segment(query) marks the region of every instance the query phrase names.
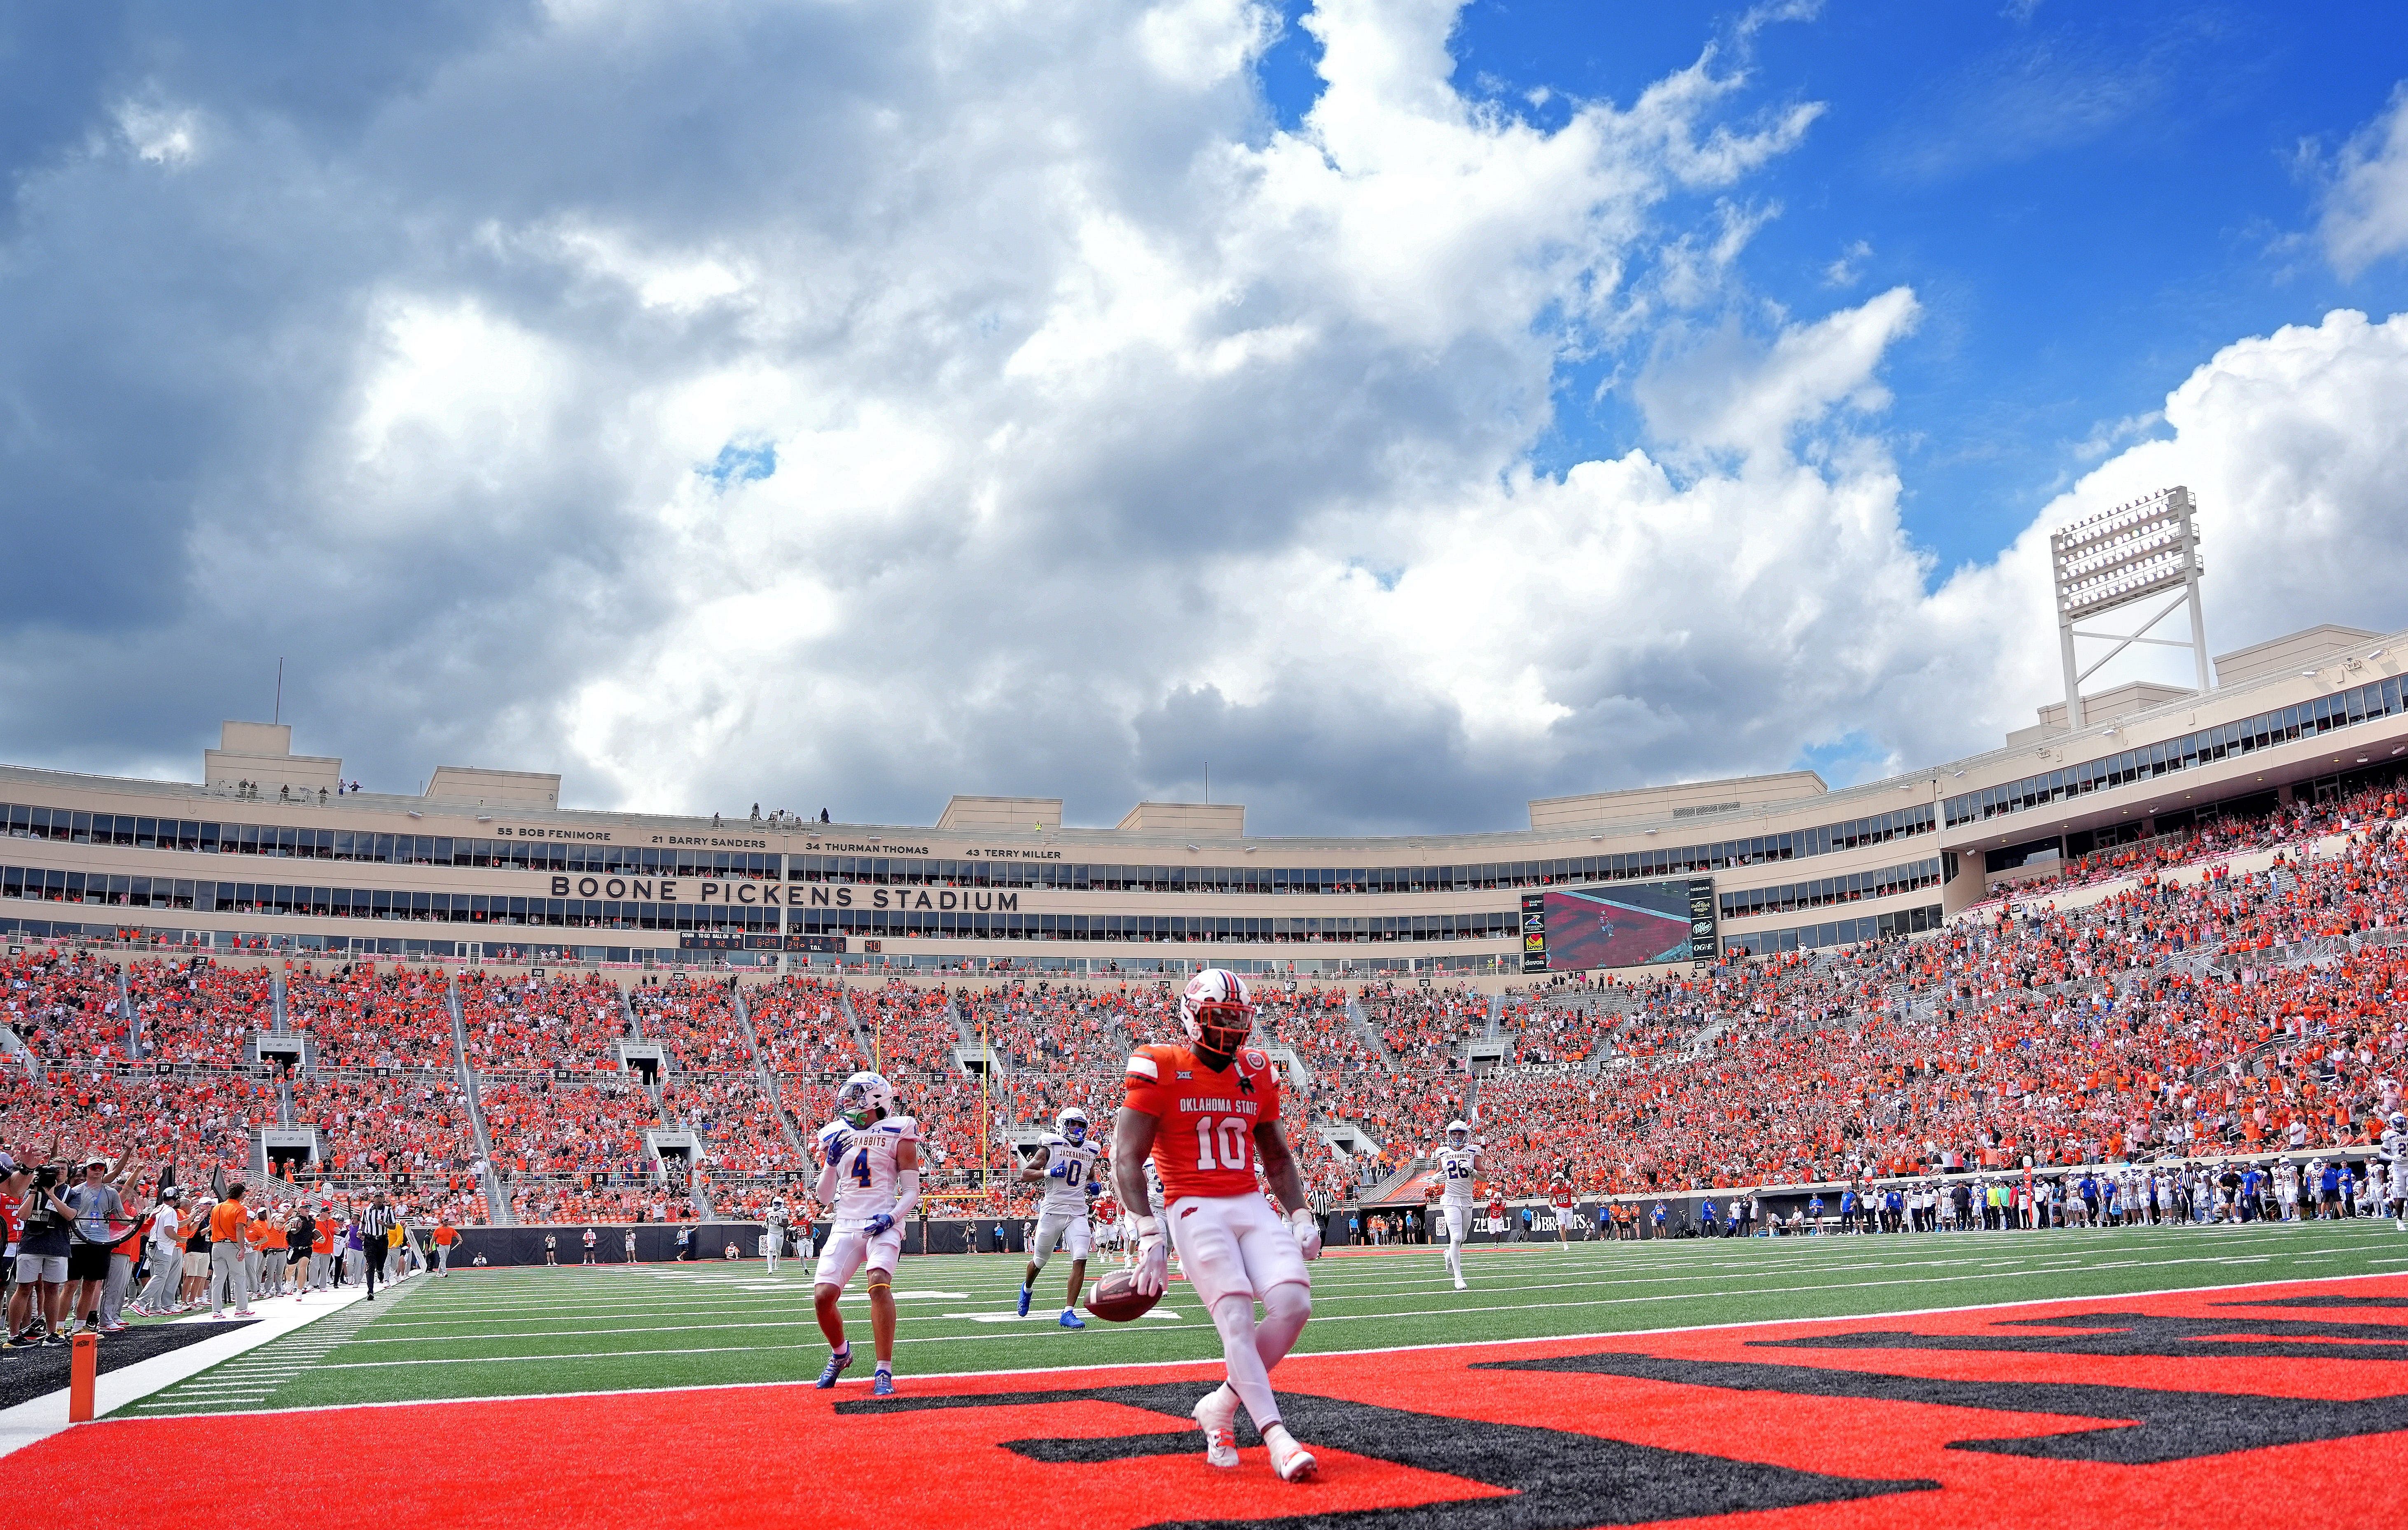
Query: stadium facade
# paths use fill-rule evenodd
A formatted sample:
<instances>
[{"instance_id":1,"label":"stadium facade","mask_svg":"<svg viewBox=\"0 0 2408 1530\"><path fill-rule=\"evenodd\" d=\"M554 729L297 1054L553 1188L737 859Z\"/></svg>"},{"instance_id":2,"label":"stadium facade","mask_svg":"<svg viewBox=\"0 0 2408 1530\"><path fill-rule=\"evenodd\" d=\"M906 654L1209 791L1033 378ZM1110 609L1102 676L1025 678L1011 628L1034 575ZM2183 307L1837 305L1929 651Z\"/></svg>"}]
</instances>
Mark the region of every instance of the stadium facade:
<instances>
[{"instance_id":1,"label":"stadium facade","mask_svg":"<svg viewBox=\"0 0 2408 1530\"><path fill-rule=\"evenodd\" d=\"M2070 858L2228 816L2258 815L2408 764L2407 636L2324 625L2219 657L2207 693L2137 684L2085 700L2090 725L2067 733L2059 706L1990 752L1834 792L1805 771L1531 802L1526 830L1357 839L1248 836L1239 805L1140 803L1113 829L1064 827L1058 800L956 796L931 827L695 818L561 809L558 776L444 767L419 796L344 792L340 759L292 754L289 727L229 722L197 785L0 766L0 930L30 936L141 936L182 945L503 960L955 967L964 963L1075 972L1180 970L1201 962L1297 974L1443 971L1507 976L1596 962L1637 967L1924 933Z\"/></svg>"}]
</instances>

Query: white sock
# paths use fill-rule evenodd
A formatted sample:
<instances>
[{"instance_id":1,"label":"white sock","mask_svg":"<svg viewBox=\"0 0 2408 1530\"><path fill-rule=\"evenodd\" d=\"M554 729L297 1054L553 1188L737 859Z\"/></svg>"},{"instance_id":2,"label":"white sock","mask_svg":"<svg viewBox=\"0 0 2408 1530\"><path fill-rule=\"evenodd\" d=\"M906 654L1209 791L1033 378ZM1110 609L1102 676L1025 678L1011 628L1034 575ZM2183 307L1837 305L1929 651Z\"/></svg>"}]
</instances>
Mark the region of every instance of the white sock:
<instances>
[{"instance_id":1,"label":"white sock","mask_svg":"<svg viewBox=\"0 0 2408 1530\"><path fill-rule=\"evenodd\" d=\"M1268 1380L1268 1370L1258 1351L1252 1296L1233 1294L1223 1297L1212 1308L1213 1321L1223 1341L1229 1385L1259 1430L1266 1430L1280 1420Z\"/></svg>"}]
</instances>

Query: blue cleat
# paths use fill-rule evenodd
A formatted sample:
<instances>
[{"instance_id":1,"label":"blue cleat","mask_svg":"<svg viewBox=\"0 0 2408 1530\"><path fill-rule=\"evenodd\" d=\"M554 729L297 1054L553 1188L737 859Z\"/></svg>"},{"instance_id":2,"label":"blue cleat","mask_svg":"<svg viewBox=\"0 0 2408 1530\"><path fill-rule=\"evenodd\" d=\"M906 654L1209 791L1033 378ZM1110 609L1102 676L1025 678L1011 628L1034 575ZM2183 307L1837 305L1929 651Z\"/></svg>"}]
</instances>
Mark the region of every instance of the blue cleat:
<instances>
[{"instance_id":1,"label":"blue cleat","mask_svg":"<svg viewBox=\"0 0 2408 1530\"><path fill-rule=\"evenodd\" d=\"M1087 1326L1073 1308L1066 1308L1061 1313L1058 1321L1061 1326L1067 1329L1083 1329Z\"/></svg>"},{"instance_id":2,"label":"blue cleat","mask_svg":"<svg viewBox=\"0 0 2408 1530\"><path fill-rule=\"evenodd\" d=\"M880 1396L891 1395L895 1389L891 1372L882 1367L873 1372L873 1395Z\"/></svg>"},{"instance_id":3,"label":"blue cleat","mask_svg":"<svg viewBox=\"0 0 2408 1530\"><path fill-rule=\"evenodd\" d=\"M1018 1292L1017 1306L1017 1315L1023 1317L1028 1315L1032 1293L1030 1288L1025 1286Z\"/></svg>"},{"instance_id":4,"label":"blue cleat","mask_svg":"<svg viewBox=\"0 0 2408 1530\"><path fill-rule=\"evenodd\" d=\"M849 1347L841 1353L832 1353L815 1384L818 1389L828 1389L835 1386L839 1376L853 1362L853 1356Z\"/></svg>"}]
</instances>

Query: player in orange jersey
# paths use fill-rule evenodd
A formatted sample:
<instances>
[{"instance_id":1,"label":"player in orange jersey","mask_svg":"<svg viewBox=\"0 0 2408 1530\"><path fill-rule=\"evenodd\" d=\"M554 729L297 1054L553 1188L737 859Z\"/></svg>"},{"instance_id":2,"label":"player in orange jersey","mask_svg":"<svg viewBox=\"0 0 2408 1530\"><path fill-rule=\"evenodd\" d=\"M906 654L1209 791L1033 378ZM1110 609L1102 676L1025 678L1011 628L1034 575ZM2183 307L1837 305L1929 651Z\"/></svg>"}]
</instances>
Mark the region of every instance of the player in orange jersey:
<instances>
[{"instance_id":1,"label":"player in orange jersey","mask_svg":"<svg viewBox=\"0 0 2408 1530\"><path fill-rule=\"evenodd\" d=\"M1318 1471L1314 1457L1282 1424L1268 1374L1295 1344L1311 1312L1309 1261L1320 1253L1321 1235L1280 1126L1279 1078L1265 1052L1248 1045L1254 1019L1245 985L1233 972L1207 967L1188 981L1179 1008L1189 1044L1142 1046L1128 1059L1125 1097L1112 1134L1114 1188L1139 1238L1138 1285L1149 1294L1164 1290L1172 1240L1187 1276L1223 1338L1228 1380L1197 1403L1193 1414L1205 1435L1210 1465L1235 1467L1234 1418L1241 1401L1261 1433L1275 1472L1285 1481L1307 1481ZM1257 1168L1289 1215L1284 1223L1266 1203L1255 1180ZM1164 1193L1158 1215L1144 1177L1150 1158Z\"/></svg>"}]
</instances>

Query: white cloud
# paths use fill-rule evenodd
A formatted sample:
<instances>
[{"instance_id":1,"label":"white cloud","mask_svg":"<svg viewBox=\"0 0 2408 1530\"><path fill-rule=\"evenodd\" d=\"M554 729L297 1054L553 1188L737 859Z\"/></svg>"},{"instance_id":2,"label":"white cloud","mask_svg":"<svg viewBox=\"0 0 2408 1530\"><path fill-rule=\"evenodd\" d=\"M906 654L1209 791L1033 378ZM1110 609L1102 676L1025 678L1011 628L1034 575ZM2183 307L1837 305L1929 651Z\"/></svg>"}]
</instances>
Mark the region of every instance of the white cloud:
<instances>
[{"instance_id":1,"label":"white cloud","mask_svg":"<svg viewBox=\"0 0 2408 1530\"><path fill-rule=\"evenodd\" d=\"M1825 313L1746 322L1745 241L1776 204L1748 181L1810 131L1813 102L1755 113L1712 52L1624 102L1578 101L1550 132L1455 89L1451 2L1334 0L1311 13L1326 89L1292 129L1272 126L1249 75L1268 22L1245 4L899 4L753 11L560 4L548 21L480 36L337 134L211 103L208 152L131 188L79 159L44 169L22 204L38 225L0 275L0 317L75 312L91 387L49 386L51 356L0 322L0 371L43 415L0 446L60 439L77 448L5 461L45 504L93 495L93 436L59 428L75 400L127 461L99 543L49 561L152 584L21 600L0 716L28 754L122 768L250 708L242 655L294 653L303 747L342 752L372 785L406 785L439 759L565 771L572 801L698 809L764 804L925 822L953 790L1064 793L1075 820L1109 822L1135 795L1194 790L1202 758L1264 830L1498 826L1530 794L1785 765L1813 744L1918 764L1987 740L2047 695L2053 662L2034 536L1941 584L1899 526L1900 475L1882 438L1883 365L1921 318L1904 287ZM2315 620L2407 621L2393 564L2401 326L2343 317L2228 349L2173 393L2160 441L2121 438L2051 518L2180 479L2201 496L2219 643ZM1529 467L1567 353L1633 374L1650 446L1548 477Z\"/></svg>"},{"instance_id":2,"label":"white cloud","mask_svg":"<svg viewBox=\"0 0 2408 1530\"><path fill-rule=\"evenodd\" d=\"M2324 193L2318 231L2329 260L2344 277L2353 277L2375 262L2408 250L2408 83L2395 90L2385 112L2360 129L2342 149Z\"/></svg>"},{"instance_id":3,"label":"white cloud","mask_svg":"<svg viewBox=\"0 0 2408 1530\"><path fill-rule=\"evenodd\" d=\"M1827 285L1839 289L1855 285L1862 277L1864 264L1871 258L1872 249L1868 241L1858 239L1850 243L1836 259L1825 268L1824 279Z\"/></svg>"},{"instance_id":4,"label":"white cloud","mask_svg":"<svg viewBox=\"0 0 2408 1530\"><path fill-rule=\"evenodd\" d=\"M1661 358L1639 382L1636 393L1655 434L1675 444L1770 456L1782 452L1792 430L1817 422L1837 406L1868 414L1886 407L1888 395L1875 379L1875 368L1893 342L1914 329L1921 311L1911 291L1899 287L1810 324L1786 325L1768 348L1756 348L1730 325L1695 348Z\"/></svg>"},{"instance_id":5,"label":"white cloud","mask_svg":"<svg viewBox=\"0 0 2408 1530\"><path fill-rule=\"evenodd\" d=\"M172 168L191 162L199 150L200 122L195 110L130 101L120 104L115 113L119 128L138 159Z\"/></svg>"},{"instance_id":6,"label":"white cloud","mask_svg":"<svg viewBox=\"0 0 2408 1530\"><path fill-rule=\"evenodd\" d=\"M1165 80L1197 91L1220 84L1246 67L1277 37L1281 27L1276 11L1249 0L1165 0L1150 8L1137 21L1140 45L1144 59Z\"/></svg>"}]
</instances>

